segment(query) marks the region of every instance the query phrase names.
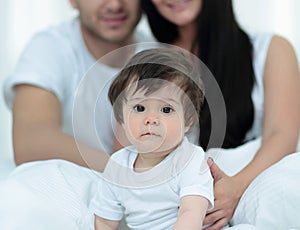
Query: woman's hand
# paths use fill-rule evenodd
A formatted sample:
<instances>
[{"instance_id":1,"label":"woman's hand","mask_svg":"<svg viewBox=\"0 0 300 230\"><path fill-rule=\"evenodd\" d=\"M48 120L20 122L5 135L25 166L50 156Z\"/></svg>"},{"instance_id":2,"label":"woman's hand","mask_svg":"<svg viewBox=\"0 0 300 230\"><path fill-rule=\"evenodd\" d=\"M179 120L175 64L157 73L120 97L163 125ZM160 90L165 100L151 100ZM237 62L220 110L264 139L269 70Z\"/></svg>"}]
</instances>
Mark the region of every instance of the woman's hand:
<instances>
[{"instance_id":1,"label":"woman's hand","mask_svg":"<svg viewBox=\"0 0 300 230\"><path fill-rule=\"evenodd\" d=\"M214 178L214 194L215 198L214 203L214 208L207 213L203 223L205 225L211 225L204 229L208 230L218 230L227 225L229 221L232 217L241 196L243 192L234 177L230 177L225 174L210 158L208 161L212 175Z\"/></svg>"}]
</instances>

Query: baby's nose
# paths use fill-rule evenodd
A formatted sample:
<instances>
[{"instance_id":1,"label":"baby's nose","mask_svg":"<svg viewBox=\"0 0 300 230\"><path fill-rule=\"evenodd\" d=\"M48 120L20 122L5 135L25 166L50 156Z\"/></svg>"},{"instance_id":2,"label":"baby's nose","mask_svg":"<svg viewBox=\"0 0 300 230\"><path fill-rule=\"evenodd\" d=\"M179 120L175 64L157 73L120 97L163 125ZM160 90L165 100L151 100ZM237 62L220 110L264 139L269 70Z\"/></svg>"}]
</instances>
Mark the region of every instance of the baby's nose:
<instances>
[{"instance_id":1,"label":"baby's nose","mask_svg":"<svg viewBox=\"0 0 300 230\"><path fill-rule=\"evenodd\" d=\"M159 119L157 117L153 116L147 116L147 118L145 120L144 124L147 125L159 125Z\"/></svg>"}]
</instances>

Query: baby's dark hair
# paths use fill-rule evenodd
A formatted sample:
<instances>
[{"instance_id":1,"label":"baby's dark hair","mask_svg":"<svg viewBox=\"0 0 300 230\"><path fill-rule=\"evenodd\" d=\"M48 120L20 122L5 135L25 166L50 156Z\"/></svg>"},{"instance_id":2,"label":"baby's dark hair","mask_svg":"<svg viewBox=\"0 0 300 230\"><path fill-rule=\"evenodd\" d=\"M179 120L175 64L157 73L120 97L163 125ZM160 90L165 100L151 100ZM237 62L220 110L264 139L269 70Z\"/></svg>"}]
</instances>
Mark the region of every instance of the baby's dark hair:
<instances>
[{"instance_id":1,"label":"baby's dark hair","mask_svg":"<svg viewBox=\"0 0 300 230\"><path fill-rule=\"evenodd\" d=\"M200 80L199 63L197 62L192 62L193 55L181 49L169 48L157 48L155 49L148 49L135 54L117 76L112 83L108 92L108 96L112 105L117 122L123 123L123 104L127 102L126 92L134 86L134 92L141 90L145 91L145 96L149 95L171 83L179 87L184 93L182 97L182 103L184 108L185 118L185 126L190 127L198 122L200 112L204 99L204 91L201 79Z\"/></svg>"}]
</instances>

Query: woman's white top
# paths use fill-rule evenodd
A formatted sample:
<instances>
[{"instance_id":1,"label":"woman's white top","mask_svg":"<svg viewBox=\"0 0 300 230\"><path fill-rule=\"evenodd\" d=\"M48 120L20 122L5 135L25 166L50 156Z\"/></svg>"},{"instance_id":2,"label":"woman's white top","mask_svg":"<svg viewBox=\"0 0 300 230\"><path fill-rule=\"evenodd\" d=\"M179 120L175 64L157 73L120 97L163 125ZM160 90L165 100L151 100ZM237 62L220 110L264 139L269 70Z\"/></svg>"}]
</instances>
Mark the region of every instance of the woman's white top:
<instances>
[{"instance_id":1,"label":"woman's white top","mask_svg":"<svg viewBox=\"0 0 300 230\"><path fill-rule=\"evenodd\" d=\"M262 126L264 110L264 76L265 64L270 43L273 36L272 34L258 34L254 35L249 35L253 45L253 66L255 77L254 87L252 93L252 98L254 109L254 119L252 127L246 134L245 140L250 140L257 137L261 136L262 132Z\"/></svg>"}]
</instances>

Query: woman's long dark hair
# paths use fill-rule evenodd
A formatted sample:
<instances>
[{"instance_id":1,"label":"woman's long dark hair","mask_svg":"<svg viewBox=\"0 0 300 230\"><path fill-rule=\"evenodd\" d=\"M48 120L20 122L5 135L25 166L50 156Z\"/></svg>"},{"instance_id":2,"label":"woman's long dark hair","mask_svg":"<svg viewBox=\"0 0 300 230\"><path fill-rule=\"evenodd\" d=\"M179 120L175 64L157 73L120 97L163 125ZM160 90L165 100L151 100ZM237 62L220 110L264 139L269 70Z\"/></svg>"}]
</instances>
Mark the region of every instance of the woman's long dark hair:
<instances>
[{"instance_id":1,"label":"woman's long dark hair","mask_svg":"<svg viewBox=\"0 0 300 230\"><path fill-rule=\"evenodd\" d=\"M246 133L251 127L253 122L254 112L251 96L254 83L254 72L252 64L252 45L248 36L239 26L234 16L231 0L202 0L202 9L198 19L197 37L192 45L198 47L199 52L198 57L203 61L213 74L220 87L225 101L227 118L227 124L225 137L222 147L227 148L235 147L243 143ZM152 31L157 40L164 43L174 43L178 37L177 26L164 19L158 12L150 0L141 0L142 7L147 16ZM200 115L200 133L199 144L204 148L206 148L210 139L211 121L210 112L207 102L205 102ZM219 147L221 146L210 146L208 147Z\"/></svg>"}]
</instances>

